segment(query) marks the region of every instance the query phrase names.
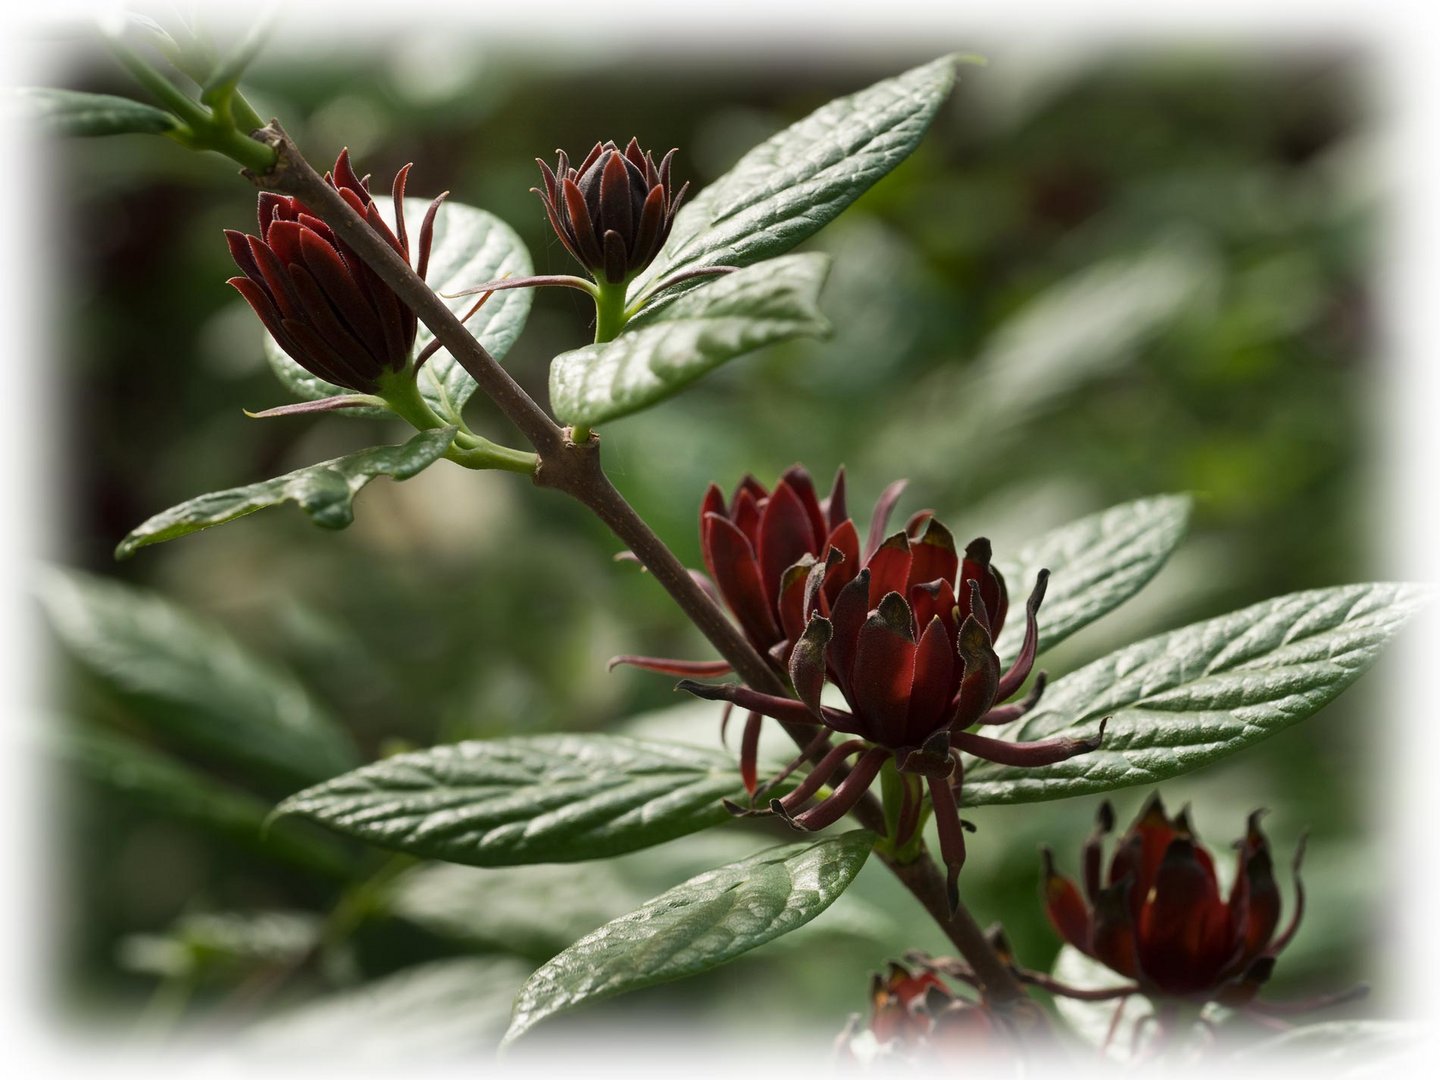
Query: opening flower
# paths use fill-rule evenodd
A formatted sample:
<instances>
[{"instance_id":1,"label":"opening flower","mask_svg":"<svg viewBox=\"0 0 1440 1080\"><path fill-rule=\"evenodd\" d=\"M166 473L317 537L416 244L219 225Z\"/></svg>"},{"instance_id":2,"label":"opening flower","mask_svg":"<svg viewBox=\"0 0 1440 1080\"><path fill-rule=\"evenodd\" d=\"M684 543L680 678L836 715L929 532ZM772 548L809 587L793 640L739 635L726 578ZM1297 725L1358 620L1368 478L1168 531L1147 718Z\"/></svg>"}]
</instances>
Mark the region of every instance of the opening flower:
<instances>
[{"instance_id":1,"label":"opening flower","mask_svg":"<svg viewBox=\"0 0 1440 1080\"><path fill-rule=\"evenodd\" d=\"M377 275L297 198L266 192L258 196L259 237L225 230L230 252L243 274L227 281L245 298L279 346L305 370L326 381L362 394L376 394L387 377L407 369L417 334L417 317ZM369 193L368 178L358 177L343 149L326 181L409 264L409 244L403 206L408 164L396 174L392 187L397 230L388 228ZM415 270L423 278L428 267L435 217L444 194L432 202L419 230Z\"/></svg>"},{"instance_id":2,"label":"opening flower","mask_svg":"<svg viewBox=\"0 0 1440 1080\"><path fill-rule=\"evenodd\" d=\"M1152 796L1117 846L1102 878L1103 844L1114 823L1113 809L1104 802L1082 856L1084 888L1057 872L1050 851L1044 852L1044 896L1049 919L1066 942L1135 983L1136 991L1152 997L1215 1001L1234 1007L1248 1004L1269 976L1279 953L1291 942L1303 915L1304 895L1299 876L1303 840L1294 856L1295 907L1287 927L1280 933L1281 903L1267 840L1258 824L1263 810L1250 814L1245 837L1238 841L1235 880L1228 899L1222 897L1213 859L1195 836L1184 810L1170 819L1158 794Z\"/></svg>"},{"instance_id":3,"label":"opening flower","mask_svg":"<svg viewBox=\"0 0 1440 1080\"><path fill-rule=\"evenodd\" d=\"M674 218L688 188L688 183L672 192L670 168L675 149L668 151L657 168L650 152L642 151L633 137L622 152L613 142L597 143L577 168L570 167L568 156L560 150L554 170L538 158L545 189L531 188L541 198L553 230L569 252L599 281L612 285L622 285L651 263L669 236Z\"/></svg>"},{"instance_id":4,"label":"opening flower","mask_svg":"<svg viewBox=\"0 0 1440 1080\"><path fill-rule=\"evenodd\" d=\"M927 510L913 515L906 528L883 540L887 520L903 486L893 483L879 501L863 558L854 526L845 513L843 476L822 505L805 470L795 467L769 492L747 477L727 506L713 484L701 508L702 547L722 595L749 639L786 673L799 700L760 693L743 686L681 682L680 687L700 697L728 702L751 713L741 754L743 776L752 795L758 718L764 716L853 736L830 750L796 789L771 805L803 829L823 829L847 813L892 760L901 778L901 797L891 839L900 847L916 838L926 812L926 787L936 817L953 900L966 849L956 799L961 777L959 751L1008 764L1048 765L1095 748L1101 736L1012 744L965 730L974 725L1007 723L1034 706L1044 685L1040 677L1027 700L1008 706L998 704L1017 694L1031 673L1038 641L1037 615L1049 575L1041 571L1027 605L1024 643L1014 664L1002 674L992 643L1009 610L1005 582L991 563L990 542L979 537L960 554L949 531ZM727 670L724 665L621 657L626 662L676 674L713 677ZM801 809L855 757L854 764L829 796L813 807ZM821 691L827 680L838 688L850 710L821 705Z\"/></svg>"}]
</instances>

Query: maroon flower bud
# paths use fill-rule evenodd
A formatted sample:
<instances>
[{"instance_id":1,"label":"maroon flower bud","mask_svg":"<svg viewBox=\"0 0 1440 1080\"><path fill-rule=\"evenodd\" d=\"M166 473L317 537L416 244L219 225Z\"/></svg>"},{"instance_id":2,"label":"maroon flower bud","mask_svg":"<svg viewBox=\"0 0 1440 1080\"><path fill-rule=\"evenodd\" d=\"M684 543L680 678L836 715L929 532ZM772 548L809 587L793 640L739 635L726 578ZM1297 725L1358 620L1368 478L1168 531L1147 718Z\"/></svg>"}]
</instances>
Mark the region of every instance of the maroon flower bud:
<instances>
[{"instance_id":1,"label":"maroon flower bud","mask_svg":"<svg viewBox=\"0 0 1440 1080\"><path fill-rule=\"evenodd\" d=\"M1051 923L1068 943L1134 982L1138 991L1152 997L1183 998L1198 1002L1217 1000L1236 1008L1250 1002L1271 971L1275 958L1293 938L1304 909L1299 873L1303 842L1295 857L1296 906L1288 927L1277 935L1282 908L1267 841L1258 825L1259 811L1250 815L1246 836L1236 844L1238 865L1229 898L1222 897L1213 859L1194 835L1184 811L1169 819L1158 795L1153 795L1116 848L1103 881L1101 871L1103 839L1113 826L1113 812L1103 803L1095 832L1084 848L1084 889L1056 872L1050 852L1045 852L1045 903Z\"/></svg>"},{"instance_id":2,"label":"maroon flower bud","mask_svg":"<svg viewBox=\"0 0 1440 1080\"><path fill-rule=\"evenodd\" d=\"M532 188L541 198L552 227L568 251L600 281L619 286L651 263L668 237L676 213L688 188L688 182L672 195L670 168L675 149L666 154L657 169L650 152L642 151L633 137L622 153L613 142L597 143L578 168L570 168L568 156L561 150L554 170L538 158L545 189Z\"/></svg>"},{"instance_id":3,"label":"maroon flower bud","mask_svg":"<svg viewBox=\"0 0 1440 1080\"><path fill-rule=\"evenodd\" d=\"M417 332L416 316L370 268L297 198L267 192L259 195L259 237L225 230L231 254L244 275L228 280L250 304L278 345L301 366L321 379L360 393L376 393L385 376L403 371L409 363ZM368 189L368 179L356 176L345 150L340 152L333 173L324 177L346 202L409 263L410 255L402 202L410 164L398 171L392 187L397 230L393 233L381 217ZM432 203L419 231L416 270L423 279L427 268L440 196Z\"/></svg>"}]
</instances>

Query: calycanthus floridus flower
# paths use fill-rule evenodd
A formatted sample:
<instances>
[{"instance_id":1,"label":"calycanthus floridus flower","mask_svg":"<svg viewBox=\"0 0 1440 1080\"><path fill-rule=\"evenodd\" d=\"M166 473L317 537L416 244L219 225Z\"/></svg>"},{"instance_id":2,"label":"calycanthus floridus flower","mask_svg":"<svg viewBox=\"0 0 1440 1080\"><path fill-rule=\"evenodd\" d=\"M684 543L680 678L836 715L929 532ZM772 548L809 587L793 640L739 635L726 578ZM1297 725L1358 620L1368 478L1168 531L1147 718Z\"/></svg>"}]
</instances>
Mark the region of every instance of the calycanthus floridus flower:
<instances>
[{"instance_id":1,"label":"calycanthus floridus flower","mask_svg":"<svg viewBox=\"0 0 1440 1080\"><path fill-rule=\"evenodd\" d=\"M935 811L953 906L966 849L956 796L962 779L959 752L1013 765L1047 765L1097 748L1102 732L1087 738L1060 737L1033 743L1008 743L965 730L973 726L1009 723L1033 707L1044 687L1040 677L1024 702L1000 704L1018 693L1031 673L1038 642L1037 615L1049 574L1041 571L1027 604L1025 637L1015 662L1002 674L993 646L1008 613L1007 589L983 537L959 553L949 531L926 510L912 516L905 529L883 539L888 516L904 485L892 484L878 502L864 555L845 509L843 475L822 504L806 471L796 466L769 492L748 476L727 505L713 484L701 508L702 547L719 591L746 635L788 677L798 699L764 694L739 685L683 681L679 687L705 699L725 701L749 711L741 772L753 795L755 740L762 715L852 737L833 747L795 789L770 805L800 829L817 830L834 823L852 808L891 761L899 773L902 791L891 840L900 848L917 839L928 805ZM723 664L621 656L615 660L672 674L712 677L729 670ZM850 710L822 705L821 691L827 680L838 688ZM858 759L828 797L802 810L852 758Z\"/></svg>"},{"instance_id":2,"label":"calycanthus floridus flower","mask_svg":"<svg viewBox=\"0 0 1440 1080\"><path fill-rule=\"evenodd\" d=\"M596 143L578 167L572 168L564 151L559 151L555 169L537 158L545 189L531 188L541 199L554 232L572 256L599 282L617 286L628 281L652 262L669 236L675 215L688 189L688 182L674 191L670 175L674 149L665 154L657 168L650 151L642 151L633 137L622 152L614 142Z\"/></svg>"},{"instance_id":3,"label":"calycanthus floridus flower","mask_svg":"<svg viewBox=\"0 0 1440 1080\"><path fill-rule=\"evenodd\" d=\"M375 395L400 376L414 383L410 363L417 333L417 317L331 229L296 198L265 192L258 197L259 236L225 230L230 252L243 274L227 281L245 298L281 349L309 373L359 394ZM341 152L327 180L339 194L407 263L412 262L403 203L409 164L396 173L392 187L396 227L393 232L382 218L369 191L368 180L356 175L346 150ZM428 268L435 218L444 194L432 201L419 230L414 268L423 279ZM284 411L308 410L320 403L307 403ZM343 399L328 399L335 408L344 404Z\"/></svg>"},{"instance_id":4,"label":"calycanthus floridus flower","mask_svg":"<svg viewBox=\"0 0 1440 1080\"><path fill-rule=\"evenodd\" d=\"M1107 871L1102 874L1103 844L1115 821L1109 802L1102 804L1095 828L1081 855L1083 888L1056 871L1050 851L1044 851L1044 899L1050 921L1067 943L1134 983L1134 991L1153 998L1213 1001L1238 1009L1250 1005L1274 967L1276 957L1293 939L1303 914L1304 894L1299 876L1304 840L1294 856L1295 906L1287 927L1278 933L1282 907L1267 840L1259 826L1260 810L1249 815L1246 834L1237 844L1237 867L1229 898L1222 897L1213 858L1194 835L1185 810L1171 819L1157 794L1149 800L1114 851Z\"/></svg>"}]
</instances>

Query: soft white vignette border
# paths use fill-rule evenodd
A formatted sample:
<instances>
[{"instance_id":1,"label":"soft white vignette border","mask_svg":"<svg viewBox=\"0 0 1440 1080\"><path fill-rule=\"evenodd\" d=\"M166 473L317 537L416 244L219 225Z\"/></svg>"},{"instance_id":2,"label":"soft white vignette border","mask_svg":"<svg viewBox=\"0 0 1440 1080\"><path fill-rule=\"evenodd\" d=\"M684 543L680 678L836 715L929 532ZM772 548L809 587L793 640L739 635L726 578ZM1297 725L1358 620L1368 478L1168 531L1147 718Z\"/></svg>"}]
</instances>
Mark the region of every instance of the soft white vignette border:
<instances>
[{"instance_id":1,"label":"soft white vignette border","mask_svg":"<svg viewBox=\"0 0 1440 1080\"><path fill-rule=\"evenodd\" d=\"M1179 7L1096 0L1081 5L1008 0L958 16L934 6L732 0L703 11L684 3L552 0L542 6L406 1L405 16L469 22L530 40L552 38L575 50L608 40L644 41L693 53L812 44L817 49L936 42L937 51L975 35L1015 34L1057 47L1183 39L1277 42L1353 40L1372 47L1380 80L1382 137L1375 167L1394 197L1387 201L1378 292L1385 310L1382 365L1390 374L1380 398L1388 441L1378 456L1375 505L1354 508L1369 520L1389 578L1433 581L1440 528L1436 467L1440 460L1440 214L1436 213L1440 50L1420 4L1377 2L1316 3L1215 0ZM126 1052L109 1043L87 1045L47 1016L42 948L47 894L44 770L39 750L44 714L36 675L44 662L25 597L30 568L46 554L45 536L57 510L46 494L64 443L65 416L44 373L52 353L45 335L62 311L60 298L44 295L46 222L60 213L48 203L38 139L17 128L11 109L2 108L0 130L9 165L0 258L0 355L8 405L0 421L0 462L5 462L5 519L0 532L0 661L9 698L0 726L0 868L0 957L4 957L0 1013L11 1076L252 1075L256 1065ZM1440 818L1440 776L1430 755L1437 720L1424 695L1440 619L1433 611L1399 639L1385 667L1397 683L1375 730L1390 746L1376 784L1390 796L1384 840L1400 893L1393 897L1390 955L1406 958L1403 996L1428 1033L1415 1061L1440 1060L1428 1031L1436 1010L1440 954L1434 821ZM425 1075L688 1075L733 1075L737 1066L772 1068L786 1060L783 1046L738 1048L720 1057L645 1033L617 1032L615 1044L501 1064L471 1061ZM0 85L45 82L27 56L26 36L61 18L95 17L103 7L78 0L50 0L41 11L6 12L0 35ZM396 6L356 1L297 4L281 18L294 33L366 33L394 14ZM272 1075L317 1075L316 1062L265 1070ZM796 1062L794 1066L825 1070L823 1062ZM335 1062L355 1076L355 1062Z\"/></svg>"}]
</instances>

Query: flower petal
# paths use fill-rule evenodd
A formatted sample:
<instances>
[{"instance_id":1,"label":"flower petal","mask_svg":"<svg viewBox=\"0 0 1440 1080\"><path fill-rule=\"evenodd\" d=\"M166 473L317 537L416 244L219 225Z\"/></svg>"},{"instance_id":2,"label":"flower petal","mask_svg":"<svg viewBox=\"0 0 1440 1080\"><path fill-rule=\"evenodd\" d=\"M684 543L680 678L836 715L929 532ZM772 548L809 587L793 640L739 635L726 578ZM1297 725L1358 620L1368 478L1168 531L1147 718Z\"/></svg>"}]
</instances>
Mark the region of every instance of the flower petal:
<instances>
[{"instance_id":1,"label":"flower petal","mask_svg":"<svg viewBox=\"0 0 1440 1080\"><path fill-rule=\"evenodd\" d=\"M1038 611L1044 597L1050 571L1043 569L1038 573L1035 586L1026 604L1026 627L1021 649L1013 664L1000 680L996 695L996 701L1005 701L1019 691L1030 673L1036 657L1038 641ZM993 632L998 635L998 629Z\"/></svg>"},{"instance_id":2,"label":"flower petal","mask_svg":"<svg viewBox=\"0 0 1440 1080\"><path fill-rule=\"evenodd\" d=\"M960 572L962 580L977 582L992 638L998 638L1005 621L1008 605L1007 593L1003 578L991 563L991 546L988 538L980 537L971 542L966 549ZM968 590L957 586L963 615L970 613Z\"/></svg>"},{"instance_id":3,"label":"flower petal","mask_svg":"<svg viewBox=\"0 0 1440 1080\"><path fill-rule=\"evenodd\" d=\"M851 692L855 657L860 632L870 611L869 596L869 570L862 568L858 575L841 590L831 608L830 618L835 630L829 650L830 670L837 683L848 698Z\"/></svg>"},{"instance_id":4,"label":"flower petal","mask_svg":"<svg viewBox=\"0 0 1440 1080\"><path fill-rule=\"evenodd\" d=\"M728 520L715 514L707 514L710 568L721 593L751 643L763 649L781 639L781 633L767 600L758 565L749 542L737 527Z\"/></svg>"},{"instance_id":5,"label":"flower petal","mask_svg":"<svg viewBox=\"0 0 1440 1080\"><path fill-rule=\"evenodd\" d=\"M821 505L831 532L839 528L841 524L849 520L845 492L845 471L842 464L837 470L830 494L822 501Z\"/></svg>"},{"instance_id":6,"label":"flower petal","mask_svg":"<svg viewBox=\"0 0 1440 1080\"><path fill-rule=\"evenodd\" d=\"M908 539L902 531L885 540L867 560L866 564L870 572L870 587L869 602L871 607L877 607L883 597L892 592L899 593L902 597L906 594L912 557Z\"/></svg>"},{"instance_id":7,"label":"flower petal","mask_svg":"<svg viewBox=\"0 0 1440 1080\"><path fill-rule=\"evenodd\" d=\"M964 665L964 673L954 700L955 709L953 723L956 730L961 730L970 726L993 705L995 688L999 677L999 662L991 644L990 636L973 614L964 619L957 634L957 652Z\"/></svg>"},{"instance_id":8,"label":"flower petal","mask_svg":"<svg viewBox=\"0 0 1440 1080\"><path fill-rule=\"evenodd\" d=\"M1136 925L1139 963L1147 978L1167 992L1185 994L1214 987L1228 953L1228 909L1221 899L1215 876L1192 837L1178 835L1168 846L1157 871L1154 884L1142 904Z\"/></svg>"},{"instance_id":9,"label":"flower petal","mask_svg":"<svg viewBox=\"0 0 1440 1080\"><path fill-rule=\"evenodd\" d=\"M811 533L813 540L812 550L818 553L821 549L831 530L827 525L812 479L803 466L796 464L787 469L782 475L776 489L786 485L791 488L804 508L811 524Z\"/></svg>"},{"instance_id":10,"label":"flower petal","mask_svg":"<svg viewBox=\"0 0 1440 1080\"><path fill-rule=\"evenodd\" d=\"M785 571L804 556L817 554L819 542L814 539L809 516L801 499L789 483L782 481L771 495L759 517L757 553L762 581L765 587L767 599L772 606L778 602L781 583Z\"/></svg>"},{"instance_id":11,"label":"flower petal","mask_svg":"<svg viewBox=\"0 0 1440 1080\"><path fill-rule=\"evenodd\" d=\"M912 556L907 583L907 590L917 584L937 580L954 581L959 565L959 560L952 535L943 525L931 518L920 536L910 541L909 545Z\"/></svg>"},{"instance_id":12,"label":"flower petal","mask_svg":"<svg viewBox=\"0 0 1440 1080\"><path fill-rule=\"evenodd\" d=\"M908 480L902 479L893 482L885 488L875 505L870 523L865 555L866 562L879 547L885 536L889 517L896 503L908 484Z\"/></svg>"},{"instance_id":13,"label":"flower petal","mask_svg":"<svg viewBox=\"0 0 1440 1080\"><path fill-rule=\"evenodd\" d=\"M797 696L817 718L822 717L821 698L827 668L826 649L833 635L833 628L829 620L816 615L809 622L794 644L789 661L789 674Z\"/></svg>"},{"instance_id":14,"label":"flower petal","mask_svg":"<svg viewBox=\"0 0 1440 1080\"><path fill-rule=\"evenodd\" d=\"M607 665L607 671L623 665L663 674L681 677L708 678L721 677L730 673L732 669L730 664L725 660L702 661L693 661L633 655L621 655L612 658Z\"/></svg>"},{"instance_id":15,"label":"flower petal","mask_svg":"<svg viewBox=\"0 0 1440 1080\"><path fill-rule=\"evenodd\" d=\"M942 621L934 616L924 631L916 648L913 681L910 696L904 741L910 745L917 745L938 729L946 725L951 717L951 701L957 674L958 660Z\"/></svg>"},{"instance_id":16,"label":"flower petal","mask_svg":"<svg viewBox=\"0 0 1440 1080\"><path fill-rule=\"evenodd\" d=\"M1090 912L1078 888L1073 881L1057 872L1051 850L1046 846L1042 850L1044 880L1042 885L1046 912L1051 923L1063 940L1086 954L1091 954L1091 925Z\"/></svg>"},{"instance_id":17,"label":"flower petal","mask_svg":"<svg viewBox=\"0 0 1440 1080\"><path fill-rule=\"evenodd\" d=\"M860 629L848 700L867 730L872 741L894 748L909 742L906 721L916 662L916 646L911 633L911 610L899 593L891 592L885 595Z\"/></svg>"}]
</instances>

